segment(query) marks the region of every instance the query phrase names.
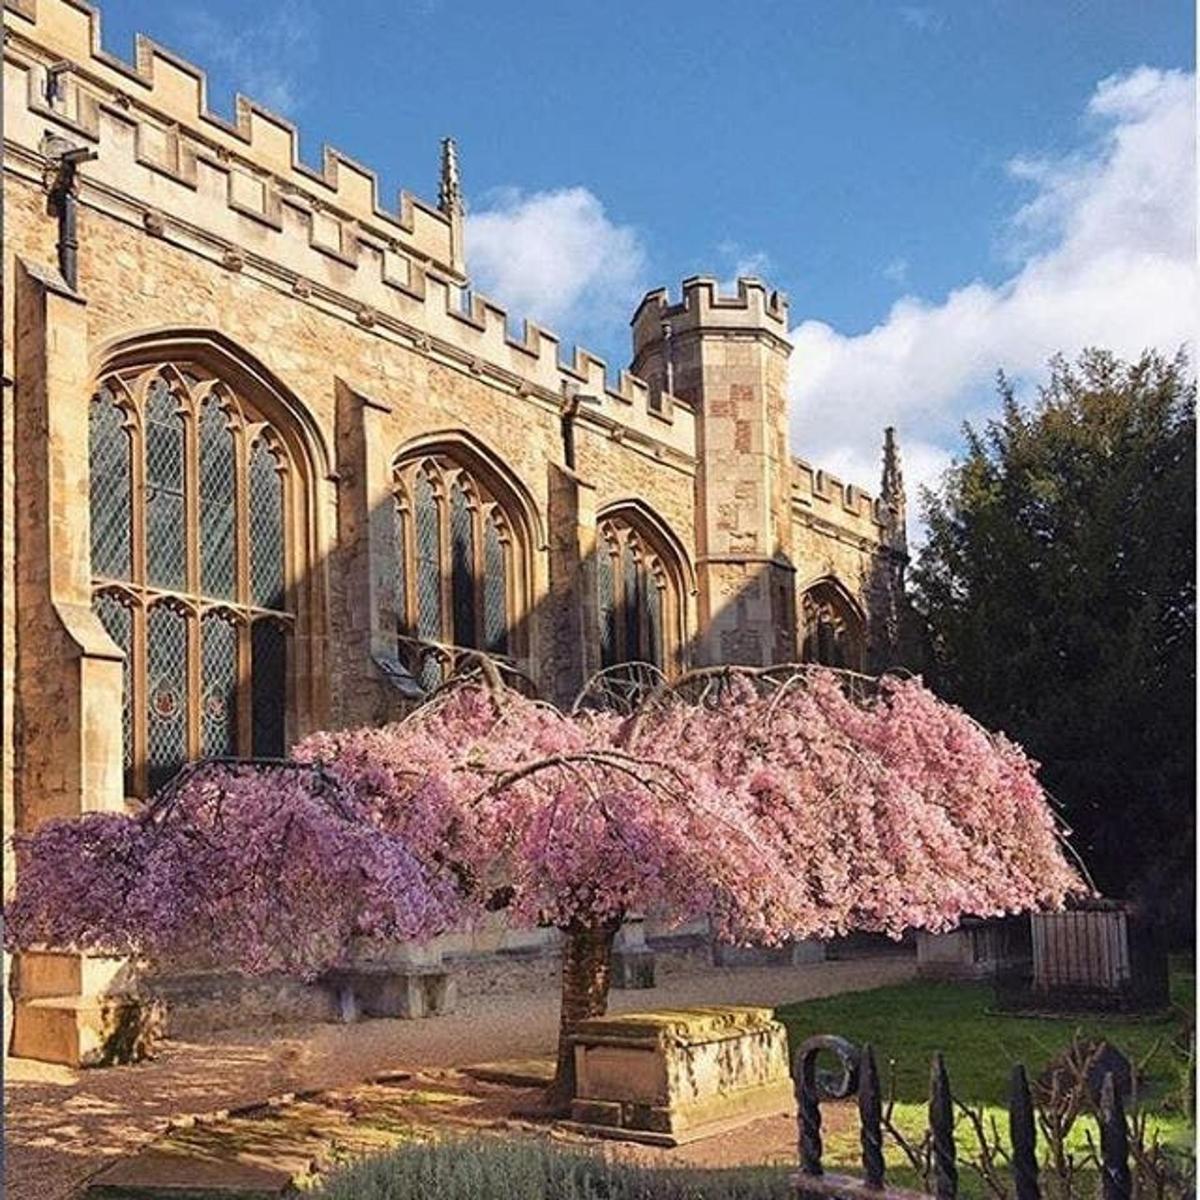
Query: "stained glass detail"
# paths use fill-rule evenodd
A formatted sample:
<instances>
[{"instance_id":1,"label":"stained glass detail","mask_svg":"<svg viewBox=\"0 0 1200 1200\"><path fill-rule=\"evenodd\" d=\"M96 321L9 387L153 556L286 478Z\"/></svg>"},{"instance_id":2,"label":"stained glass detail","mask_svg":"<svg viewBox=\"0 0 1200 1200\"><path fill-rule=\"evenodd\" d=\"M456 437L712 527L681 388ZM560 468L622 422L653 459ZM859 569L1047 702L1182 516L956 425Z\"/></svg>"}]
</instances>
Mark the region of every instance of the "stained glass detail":
<instances>
[{"instance_id":1,"label":"stained glass detail","mask_svg":"<svg viewBox=\"0 0 1200 1200\"><path fill-rule=\"evenodd\" d=\"M460 482L456 479L450 489L451 585L451 605L453 618L454 642L459 646L475 647L477 643L475 617L474 534L472 513Z\"/></svg>"},{"instance_id":2,"label":"stained glass detail","mask_svg":"<svg viewBox=\"0 0 1200 1200\"><path fill-rule=\"evenodd\" d=\"M640 607L640 573L631 542L626 540L622 554L624 639L623 658L626 662L639 661L641 657L639 643Z\"/></svg>"},{"instance_id":3,"label":"stained glass detail","mask_svg":"<svg viewBox=\"0 0 1200 1200\"><path fill-rule=\"evenodd\" d=\"M250 551L250 581L252 602L261 607L277 610L284 609L283 482L276 459L262 438L258 438L251 449L248 476L248 528Z\"/></svg>"},{"instance_id":4,"label":"stained glass detail","mask_svg":"<svg viewBox=\"0 0 1200 1200\"><path fill-rule=\"evenodd\" d=\"M483 619L485 648L489 653L506 654L508 647L507 581L504 548L496 521L494 517L485 522L484 535Z\"/></svg>"},{"instance_id":5,"label":"stained glass detail","mask_svg":"<svg viewBox=\"0 0 1200 1200\"><path fill-rule=\"evenodd\" d=\"M89 407L89 470L92 573L105 578L127 580L131 578L132 566L131 543L131 503L132 485L130 432L124 427L125 417L121 408L107 389L102 389Z\"/></svg>"},{"instance_id":6,"label":"stained glass detail","mask_svg":"<svg viewBox=\"0 0 1200 1200\"><path fill-rule=\"evenodd\" d=\"M133 615L129 606L114 594L101 592L96 595L93 602L95 611L108 634L124 654L122 701L123 763L126 779L126 790L131 791L129 776L133 761L132 696L132 641Z\"/></svg>"},{"instance_id":7,"label":"stained glass detail","mask_svg":"<svg viewBox=\"0 0 1200 1200\"><path fill-rule=\"evenodd\" d=\"M217 398L211 394L201 403L199 425L199 497L201 588L204 595L232 600L236 589L235 548L236 484L234 435Z\"/></svg>"},{"instance_id":8,"label":"stained glass detail","mask_svg":"<svg viewBox=\"0 0 1200 1200\"><path fill-rule=\"evenodd\" d=\"M237 755L238 628L226 614L210 610L201 620L201 753L203 757L223 757Z\"/></svg>"},{"instance_id":9,"label":"stained glass detail","mask_svg":"<svg viewBox=\"0 0 1200 1200\"><path fill-rule=\"evenodd\" d=\"M149 789L153 793L172 777L187 757L187 639L186 618L181 612L166 604L159 604L150 609L147 622L147 760Z\"/></svg>"},{"instance_id":10,"label":"stained glass detail","mask_svg":"<svg viewBox=\"0 0 1200 1200\"><path fill-rule=\"evenodd\" d=\"M617 657L616 644L616 620L614 584L614 558L607 540L602 539L597 558L598 602L598 610L601 647L601 663L603 667L614 665Z\"/></svg>"},{"instance_id":11,"label":"stained glass detail","mask_svg":"<svg viewBox=\"0 0 1200 1200\"><path fill-rule=\"evenodd\" d=\"M251 632L252 752L255 757L282 757L285 752L286 669L286 633L274 619L260 619L253 624Z\"/></svg>"},{"instance_id":12,"label":"stained glass detail","mask_svg":"<svg viewBox=\"0 0 1200 1200\"><path fill-rule=\"evenodd\" d=\"M393 504L393 561L392 600L397 632L403 636L408 635L410 629L407 610L408 553L406 519L398 498Z\"/></svg>"},{"instance_id":13,"label":"stained glass detail","mask_svg":"<svg viewBox=\"0 0 1200 1200\"><path fill-rule=\"evenodd\" d=\"M170 588L183 588L186 584L186 536L184 486L184 422L177 403L165 380L157 378L152 385L145 412L145 503L147 578L152 585Z\"/></svg>"}]
</instances>

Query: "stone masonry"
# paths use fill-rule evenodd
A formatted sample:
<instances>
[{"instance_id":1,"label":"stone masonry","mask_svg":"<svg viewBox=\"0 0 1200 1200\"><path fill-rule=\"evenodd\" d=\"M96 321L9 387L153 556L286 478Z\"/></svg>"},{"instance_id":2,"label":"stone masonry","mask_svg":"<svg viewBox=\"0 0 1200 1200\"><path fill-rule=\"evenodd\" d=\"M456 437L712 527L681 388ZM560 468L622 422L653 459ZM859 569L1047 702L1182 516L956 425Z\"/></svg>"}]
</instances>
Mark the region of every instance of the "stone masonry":
<instances>
[{"instance_id":1,"label":"stone masonry","mask_svg":"<svg viewBox=\"0 0 1200 1200\"><path fill-rule=\"evenodd\" d=\"M648 294L633 316L633 368L610 377L605 363L582 349L562 363L557 336L529 322L514 340L504 310L469 289L457 155L446 142L437 204L403 193L395 210L383 206L374 172L327 147L319 171L300 162L295 127L251 100L238 96L233 123L207 111L204 72L143 37L131 65L101 49L98 11L81 0L4 0L3 491L3 819L5 836L50 818L131 805L122 781L123 656L93 611L89 531L89 407L102 372L186 360L255 400L299 464L289 501L288 588L294 602L285 722L288 743L314 730L392 719L408 702L386 670L396 646L389 543L394 465L413 453L439 455L470 468L505 504L513 546L511 659L547 696L567 704L600 663L595 559L600 522L622 514L670 563L671 675L698 664L794 662L802 653L807 598L818 588L863 654L852 666L877 669L903 658L904 499L894 441L879 500L790 456L787 419L788 315L785 298L750 278L725 297L711 278L687 279L676 303L662 289ZM129 966L63 955L27 955L5 972L5 1031L14 1030L10 991L37 1011L37 1034L11 1039L14 1052L77 1061L107 994L123 986ZM59 222L46 190L65 153L81 152L73 189L78 219L77 279L64 270Z\"/></svg>"}]
</instances>

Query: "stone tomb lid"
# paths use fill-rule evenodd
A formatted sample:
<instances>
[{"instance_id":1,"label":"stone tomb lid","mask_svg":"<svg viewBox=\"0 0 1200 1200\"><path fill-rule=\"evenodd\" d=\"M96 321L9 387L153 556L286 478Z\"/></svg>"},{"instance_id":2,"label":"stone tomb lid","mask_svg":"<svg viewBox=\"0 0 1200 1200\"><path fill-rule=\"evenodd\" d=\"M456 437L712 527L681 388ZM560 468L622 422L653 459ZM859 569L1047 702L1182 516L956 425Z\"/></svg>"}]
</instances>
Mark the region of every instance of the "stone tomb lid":
<instances>
[{"instance_id":1,"label":"stone tomb lid","mask_svg":"<svg viewBox=\"0 0 1200 1200\"><path fill-rule=\"evenodd\" d=\"M576 1041L593 1042L612 1039L622 1041L677 1042L693 1044L725 1040L763 1029L774 1022L774 1014L771 1008L756 1006L730 1005L611 1014L586 1020L579 1024L574 1035Z\"/></svg>"}]
</instances>

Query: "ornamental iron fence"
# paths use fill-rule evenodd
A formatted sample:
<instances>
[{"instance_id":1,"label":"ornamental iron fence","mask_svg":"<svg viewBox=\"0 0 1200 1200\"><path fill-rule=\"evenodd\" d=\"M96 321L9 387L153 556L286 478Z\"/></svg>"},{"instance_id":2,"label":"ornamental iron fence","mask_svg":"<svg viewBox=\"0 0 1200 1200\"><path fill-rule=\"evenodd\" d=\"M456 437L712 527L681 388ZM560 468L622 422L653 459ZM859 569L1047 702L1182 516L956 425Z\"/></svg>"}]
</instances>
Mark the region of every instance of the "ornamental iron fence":
<instances>
[{"instance_id":1,"label":"ornamental iron fence","mask_svg":"<svg viewBox=\"0 0 1200 1200\"><path fill-rule=\"evenodd\" d=\"M1036 1108L1024 1065L1012 1067L1007 1102L1008 1146L1000 1150L997 1130L986 1131L982 1115L959 1103L952 1094L948 1070L941 1051L932 1057L928 1099L928 1127L919 1146L904 1138L895 1127L883 1096L874 1048L831 1035L817 1035L803 1042L793 1060L793 1076L798 1113L799 1171L792 1178L794 1193L799 1198L885 1196L903 1200L931 1194L939 1200L954 1200L960 1194L961 1168L955 1134L956 1113L967 1121L981 1148L980 1161L969 1164L982 1175L987 1192L1027 1200L1084 1193L1082 1173L1075 1169L1080 1191L1064 1185L1061 1174L1046 1182L1037 1152L1039 1123L1055 1159L1061 1157L1062 1143L1054 1144L1053 1129L1063 1130L1063 1123ZM1133 1083L1124 1058L1108 1046L1106 1055L1091 1055L1076 1063L1074 1085L1088 1096L1067 1095L1063 1108L1074 1118L1087 1112L1096 1121L1098 1144L1090 1138L1102 1200L1132 1200L1136 1195L1133 1165L1146 1147L1130 1143L1140 1127L1126 1119L1126 1104ZM826 1173L823 1162L821 1101L856 1098L860 1130L861 1177ZM925 1193L888 1185L885 1164L885 1133L894 1138L925 1185ZM1163 1196L1195 1194L1192 1178L1174 1177L1155 1146L1147 1170L1161 1172L1152 1193ZM818 1067L820 1055L833 1054L839 1065L834 1072ZM1058 1084L1049 1107L1064 1098Z\"/></svg>"}]
</instances>

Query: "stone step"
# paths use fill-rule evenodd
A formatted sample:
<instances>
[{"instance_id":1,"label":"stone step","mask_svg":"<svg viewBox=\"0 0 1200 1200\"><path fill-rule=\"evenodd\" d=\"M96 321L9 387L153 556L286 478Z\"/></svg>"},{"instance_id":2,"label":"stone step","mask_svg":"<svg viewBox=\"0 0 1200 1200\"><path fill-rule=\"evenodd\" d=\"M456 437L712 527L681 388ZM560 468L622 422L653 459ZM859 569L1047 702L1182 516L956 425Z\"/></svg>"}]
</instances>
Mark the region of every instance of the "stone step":
<instances>
[{"instance_id":1,"label":"stone step","mask_svg":"<svg viewBox=\"0 0 1200 1200\"><path fill-rule=\"evenodd\" d=\"M294 1193L291 1173L243 1161L213 1159L196 1155L149 1150L118 1162L91 1180L84 1194L85 1200L269 1200Z\"/></svg>"}]
</instances>

